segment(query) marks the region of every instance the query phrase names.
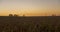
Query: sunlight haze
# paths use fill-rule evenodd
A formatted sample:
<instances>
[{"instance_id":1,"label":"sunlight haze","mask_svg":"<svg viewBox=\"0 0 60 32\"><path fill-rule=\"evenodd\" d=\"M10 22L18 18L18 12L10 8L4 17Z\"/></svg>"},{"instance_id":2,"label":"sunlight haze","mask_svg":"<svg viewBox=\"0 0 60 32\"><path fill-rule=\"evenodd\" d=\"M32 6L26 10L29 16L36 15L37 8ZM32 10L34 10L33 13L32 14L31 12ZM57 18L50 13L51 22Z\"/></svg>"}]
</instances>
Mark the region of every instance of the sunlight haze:
<instances>
[{"instance_id":1,"label":"sunlight haze","mask_svg":"<svg viewBox=\"0 0 60 32\"><path fill-rule=\"evenodd\" d=\"M8 16L10 14L16 14L20 16L21 15L25 14L27 16L46 16L54 14L59 15L60 15L60 0L0 0L0 16Z\"/></svg>"}]
</instances>

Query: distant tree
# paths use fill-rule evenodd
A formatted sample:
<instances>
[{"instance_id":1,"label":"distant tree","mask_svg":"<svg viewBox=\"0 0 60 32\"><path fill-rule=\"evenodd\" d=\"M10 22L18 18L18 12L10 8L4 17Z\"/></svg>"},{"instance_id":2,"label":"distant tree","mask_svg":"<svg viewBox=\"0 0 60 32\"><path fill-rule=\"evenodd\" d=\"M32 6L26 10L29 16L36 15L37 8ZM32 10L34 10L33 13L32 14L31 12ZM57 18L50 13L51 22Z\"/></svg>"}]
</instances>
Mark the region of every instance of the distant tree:
<instances>
[{"instance_id":1,"label":"distant tree","mask_svg":"<svg viewBox=\"0 0 60 32\"><path fill-rule=\"evenodd\" d=\"M54 14L52 14L52 16L57 16Z\"/></svg>"},{"instance_id":2,"label":"distant tree","mask_svg":"<svg viewBox=\"0 0 60 32\"><path fill-rule=\"evenodd\" d=\"M9 14L9 16L14 16L11 14Z\"/></svg>"},{"instance_id":3,"label":"distant tree","mask_svg":"<svg viewBox=\"0 0 60 32\"><path fill-rule=\"evenodd\" d=\"M14 14L14 16L19 16L16 14Z\"/></svg>"},{"instance_id":4,"label":"distant tree","mask_svg":"<svg viewBox=\"0 0 60 32\"><path fill-rule=\"evenodd\" d=\"M26 14L23 14L23 18L25 15Z\"/></svg>"}]
</instances>

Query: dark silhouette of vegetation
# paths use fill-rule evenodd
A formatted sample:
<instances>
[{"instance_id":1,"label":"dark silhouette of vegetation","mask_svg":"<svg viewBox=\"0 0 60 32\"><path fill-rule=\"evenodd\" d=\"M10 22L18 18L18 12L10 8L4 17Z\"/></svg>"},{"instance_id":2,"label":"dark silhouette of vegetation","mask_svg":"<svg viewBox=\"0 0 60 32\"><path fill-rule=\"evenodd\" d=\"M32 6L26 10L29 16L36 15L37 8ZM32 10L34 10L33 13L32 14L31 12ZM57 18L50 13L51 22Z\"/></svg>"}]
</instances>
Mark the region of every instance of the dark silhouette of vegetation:
<instances>
[{"instance_id":1,"label":"dark silhouette of vegetation","mask_svg":"<svg viewBox=\"0 0 60 32\"><path fill-rule=\"evenodd\" d=\"M11 16L17 17L19 15L15 14L13 15L11 14L8 15Z\"/></svg>"},{"instance_id":2,"label":"dark silhouette of vegetation","mask_svg":"<svg viewBox=\"0 0 60 32\"><path fill-rule=\"evenodd\" d=\"M25 17L25 14L23 14L23 17Z\"/></svg>"},{"instance_id":3,"label":"dark silhouette of vegetation","mask_svg":"<svg viewBox=\"0 0 60 32\"><path fill-rule=\"evenodd\" d=\"M14 16L11 14L9 14L9 16Z\"/></svg>"},{"instance_id":4,"label":"dark silhouette of vegetation","mask_svg":"<svg viewBox=\"0 0 60 32\"><path fill-rule=\"evenodd\" d=\"M17 17L19 15L15 14L13 15Z\"/></svg>"},{"instance_id":5,"label":"dark silhouette of vegetation","mask_svg":"<svg viewBox=\"0 0 60 32\"><path fill-rule=\"evenodd\" d=\"M54 14L52 14L52 16L57 16Z\"/></svg>"},{"instance_id":6,"label":"dark silhouette of vegetation","mask_svg":"<svg viewBox=\"0 0 60 32\"><path fill-rule=\"evenodd\" d=\"M60 32L60 17L54 16L55 17L49 16L50 17L46 16L48 17L24 17L26 18L22 17L11 17L13 18L9 17L0 17L0 32Z\"/></svg>"}]
</instances>

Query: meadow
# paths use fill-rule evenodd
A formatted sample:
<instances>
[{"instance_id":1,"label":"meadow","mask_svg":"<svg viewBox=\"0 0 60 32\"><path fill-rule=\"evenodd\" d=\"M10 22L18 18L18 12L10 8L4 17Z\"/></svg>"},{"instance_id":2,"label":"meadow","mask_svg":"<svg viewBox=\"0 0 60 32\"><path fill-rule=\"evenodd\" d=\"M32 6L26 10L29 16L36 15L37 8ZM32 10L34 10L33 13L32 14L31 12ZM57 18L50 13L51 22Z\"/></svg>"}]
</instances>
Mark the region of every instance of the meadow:
<instances>
[{"instance_id":1,"label":"meadow","mask_svg":"<svg viewBox=\"0 0 60 32\"><path fill-rule=\"evenodd\" d=\"M26 17L21 17L23 16L19 17L17 17L11 16L13 17L9 16L0 16L0 32L60 32L60 16L38 16Z\"/></svg>"}]
</instances>

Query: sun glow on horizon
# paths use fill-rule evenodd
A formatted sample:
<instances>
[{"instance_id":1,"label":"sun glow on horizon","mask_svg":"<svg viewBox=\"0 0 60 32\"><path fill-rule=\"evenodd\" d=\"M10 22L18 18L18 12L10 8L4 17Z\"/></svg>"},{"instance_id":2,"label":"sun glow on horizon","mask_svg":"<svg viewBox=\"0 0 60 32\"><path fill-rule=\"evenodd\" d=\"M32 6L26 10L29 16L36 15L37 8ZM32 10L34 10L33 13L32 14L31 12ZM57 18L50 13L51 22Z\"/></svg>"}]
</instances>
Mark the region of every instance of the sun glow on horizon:
<instances>
[{"instance_id":1,"label":"sun glow on horizon","mask_svg":"<svg viewBox=\"0 0 60 32\"><path fill-rule=\"evenodd\" d=\"M53 14L60 15L60 0L2 0L0 4L0 16L8 16L10 14L16 14L20 16L24 15L25 14L27 16L49 16Z\"/></svg>"},{"instance_id":2,"label":"sun glow on horizon","mask_svg":"<svg viewBox=\"0 0 60 32\"><path fill-rule=\"evenodd\" d=\"M26 15L25 16L51 16L52 14L59 15L60 13L59 13L60 11L47 11L47 10L44 10L44 11L43 10L39 10L37 11L37 10L34 10L33 11L28 9L28 10L24 10L24 11L23 10L5 10L5 11L2 11L0 12L0 16L8 16L9 14L16 14L20 16ZM29 11L28 10L29 10Z\"/></svg>"}]
</instances>

